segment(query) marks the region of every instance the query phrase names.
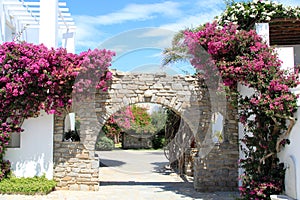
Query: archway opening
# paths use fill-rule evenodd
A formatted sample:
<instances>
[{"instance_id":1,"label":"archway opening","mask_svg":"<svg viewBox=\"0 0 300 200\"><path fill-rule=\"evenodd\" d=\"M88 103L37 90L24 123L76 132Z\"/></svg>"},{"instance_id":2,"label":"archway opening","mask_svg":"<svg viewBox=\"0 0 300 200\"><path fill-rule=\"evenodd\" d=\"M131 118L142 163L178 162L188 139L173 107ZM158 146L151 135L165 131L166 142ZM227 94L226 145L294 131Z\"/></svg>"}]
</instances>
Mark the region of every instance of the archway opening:
<instances>
[{"instance_id":1,"label":"archway opening","mask_svg":"<svg viewBox=\"0 0 300 200\"><path fill-rule=\"evenodd\" d=\"M155 182L153 178L159 176L167 181L166 175L178 173L184 177L189 176L189 183L192 187L193 166L191 157L191 148L195 148L194 138L191 130L181 117L179 113L164 105L151 103L136 103L121 109L109 117L99 133L95 147L96 153L100 159L100 184L115 184L120 182L128 184L128 181L134 181L142 179L146 182ZM107 174L111 174L112 170L121 177L107 177ZM181 178L177 182L183 182ZM133 178L137 175L141 175L139 177Z\"/></svg>"},{"instance_id":2,"label":"archway opening","mask_svg":"<svg viewBox=\"0 0 300 200\"><path fill-rule=\"evenodd\" d=\"M111 150L116 148L127 149L159 149L164 147L165 141L165 127L167 116L167 108L163 106L158 104L146 103L137 103L123 108L111 115L106 121L99 133L96 144L95 149L98 150Z\"/></svg>"}]
</instances>

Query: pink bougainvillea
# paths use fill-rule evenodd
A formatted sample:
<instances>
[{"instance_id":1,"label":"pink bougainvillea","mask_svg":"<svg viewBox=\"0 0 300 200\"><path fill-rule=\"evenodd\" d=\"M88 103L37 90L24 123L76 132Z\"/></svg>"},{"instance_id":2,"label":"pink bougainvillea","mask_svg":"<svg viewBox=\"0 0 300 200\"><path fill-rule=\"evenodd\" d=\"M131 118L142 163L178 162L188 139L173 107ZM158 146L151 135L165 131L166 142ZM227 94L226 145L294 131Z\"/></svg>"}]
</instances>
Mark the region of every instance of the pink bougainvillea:
<instances>
[{"instance_id":1,"label":"pink bougainvillea","mask_svg":"<svg viewBox=\"0 0 300 200\"><path fill-rule=\"evenodd\" d=\"M165 49L164 64L189 59L191 63L197 70L199 76L204 79L208 88L225 90L227 97L239 110L239 119L245 126L245 134L241 141L241 148L246 158L239 161L240 167L245 170L241 177L243 183L240 189L242 199L270 199L270 194L280 194L283 190L285 168L277 157L277 153L286 145L290 143L288 137L295 122L293 115L297 108L297 96L289 90L299 85L298 72L299 68L295 67L295 73L289 73L280 69L282 62L278 60L277 55L256 33L254 29L256 23L266 23L273 19L282 19L286 18L299 19L299 7L286 6L270 1L256 0L252 1L238 2L232 1L228 3L225 11L217 17L217 22L208 23L194 29L181 31L174 37L171 48ZM237 89L238 84L252 88L253 93L247 96L241 95Z\"/></svg>"},{"instance_id":2,"label":"pink bougainvillea","mask_svg":"<svg viewBox=\"0 0 300 200\"><path fill-rule=\"evenodd\" d=\"M296 87L299 83L297 73L293 74L289 74L280 69L281 63L278 59L272 48L265 44L255 31L238 30L238 26L230 23L221 27L215 22L206 24L197 30L185 31L185 44L191 57L191 63L208 82L219 80L219 84L226 87L227 96L236 96L238 100L234 103L240 108L240 121L246 125L245 132L250 132L253 134L247 135L240 141L244 143L242 150L245 153L246 159L240 159L240 166L245 169L241 177L243 183L240 189L242 199L269 199L269 194L277 194L283 191L284 167L277 157L277 153L283 145L290 143L287 137L291 127L287 127L286 120L291 120L290 125L293 125L293 114L297 108L297 96L291 92L289 88ZM237 87L237 83L253 88L254 92L252 95L244 96L238 94Z\"/></svg>"},{"instance_id":3,"label":"pink bougainvillea","mask_svg":"<svg viewBox=\"0 0 300 200\"><path fill-rule=\"evenodd\" d=\"M90 50L79 55L68 53L64 48L54 49L49 49L42 45L37 45L26 43L7 42L0 45L0 126L0 162L4 163L3 158L4 151L9 139L9 135L13 132L21 132L21 124L24 119L38 116L40 110L44 110L50 114L58 113L59 108L64 108L70 106L72 102L71 97L72 92L83 92L93 86L107 91L107 81L111 79L111 74L108 69L114 52L106 50ZM5 176L5 172L0 173L0 179Z\"/></svg>"}]
</instances>

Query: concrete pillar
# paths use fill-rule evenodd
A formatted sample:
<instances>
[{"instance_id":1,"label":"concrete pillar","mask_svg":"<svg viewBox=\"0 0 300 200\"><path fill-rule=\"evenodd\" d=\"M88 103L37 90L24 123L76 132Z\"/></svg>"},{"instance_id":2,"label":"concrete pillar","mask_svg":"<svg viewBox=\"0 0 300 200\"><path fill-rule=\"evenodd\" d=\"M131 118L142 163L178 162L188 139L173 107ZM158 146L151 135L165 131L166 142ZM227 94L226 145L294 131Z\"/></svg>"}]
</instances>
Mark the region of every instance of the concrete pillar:
<instances>
[{"instance_id":1,"label":"concrete pillar","mask_svg":"<svg viewBox=\"0 0 300 200\"><path fill-rule=\"evenodd\" d=\"M52 47L57 47L58 24L58 0L40 0L40 22L39 39L39 43L42 43L49 48Z\"/></svg>"}]
</instances>

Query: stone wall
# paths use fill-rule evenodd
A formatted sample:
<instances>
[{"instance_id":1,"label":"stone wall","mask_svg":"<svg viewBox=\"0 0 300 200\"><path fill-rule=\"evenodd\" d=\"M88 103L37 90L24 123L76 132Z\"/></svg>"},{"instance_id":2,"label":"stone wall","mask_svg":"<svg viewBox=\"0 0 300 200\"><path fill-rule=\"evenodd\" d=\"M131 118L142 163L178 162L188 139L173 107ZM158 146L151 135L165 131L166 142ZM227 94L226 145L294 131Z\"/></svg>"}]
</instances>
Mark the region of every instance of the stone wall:
<instances>
[{"instance_id":1,"label":"stone wall","mask_svg":"<svg viewBox=\"0 0 300 200\"><path fill-rule=\"evenodd\" d=\"M238 191L238 162L239 158L238 141L238 132L237 111L231 107L228 102L227 107L228 107L225 120L224 129L224 142L220 144L216 144L212 149L211 146L205 146L205 144L198 148L199 151L206 148L211 149L207 155L203 156L200 154L194 158L194 188L198 191L204 192L219 191Z\"/></svg>"},{"instance_id":2,"label":"stone wall","mask_svg":"<svg viewBox=\"0 0 300 200\"><path fill-rule=\"evenodd\" d=\"M82 142L64 142L63 139L64 126L63 128L64 120L64 116L57 116L56 114L54 121L55 125L54 130L54 179L57 183L57 189L66 190L70 190L97 191L99 188L99 162L98 158L94 156L94 152L86 149Z\"/></svg>"},{"instance_id":3,"label":"stone wall","mask_svg":"<svg viewBox=\"0 0 300 200\"><path fill-rule=\"evenodd\" d=\"M152 148L152 141L153 135L147 135L137 134L133 134L123 133L122 136L122 148L125 149L135 149L148 148Z\"/></svg>"},{"instance_id":4,"label":"stone wall","mask_svg":"<svg viewBox=\"0 0 300 200\"><path fill-rule=\"evenodd\" d=\"M237 189L237 166L238 156L236 112L225 112L227 108L224 104L224 102L203 86L203 81L191 76L171 76L164 74L149 74L127 73L113 71L113 78L108 92L96 92L96 94L91 96L96 98L80 102L74 110L81 120L80 135L81 142L63 142L63 116L55 116L54 149L54 178L58 183L57 189L78 190L98 190L99 182L99 164L98 159L95 155L95 145L98 134L105 122L112 114L129 105L137 103L149 102L159 104L170 108L182 118L190 130L190 134L183 134L183 136L193 134L200 152L206 148L205 145L206 138L209 133L212 112L219 111L225 116L226 126L224 130L225 138L223 144L214 147L207 156L195 158L194 167L195 187L197 190L206 191L233 190ZM189 136L185 138L181 141L188 141Z\"/></svg>"},{"instance_id":5,"label":"stone wall","mask_svg":"<svg viewBox=\"0 0 300 200\"><path fill-rule=\"evenodd\" d=\"M99 161L91 156L89 151L84 148L83 145L78 142L57 142L56 147L55 154L56 152L55 167L54 172L55 176L54 180L57 181L57 189L74 190L78 190L89 191L87 190L96 191L99 189Z\"/></svg>"},{"instance_id":6,"label":"stone wall","mask_svg":"<svg viewBox=\"0 0 300 200\"><path fill-rule=\"evenodd\" d=\"M188 176L194 176L194 166L195 158L197 157L198 153L198 152L197 148L191 148L187 150L186 151L184 155L184 174Z\"/></svg>"}]
</instances>

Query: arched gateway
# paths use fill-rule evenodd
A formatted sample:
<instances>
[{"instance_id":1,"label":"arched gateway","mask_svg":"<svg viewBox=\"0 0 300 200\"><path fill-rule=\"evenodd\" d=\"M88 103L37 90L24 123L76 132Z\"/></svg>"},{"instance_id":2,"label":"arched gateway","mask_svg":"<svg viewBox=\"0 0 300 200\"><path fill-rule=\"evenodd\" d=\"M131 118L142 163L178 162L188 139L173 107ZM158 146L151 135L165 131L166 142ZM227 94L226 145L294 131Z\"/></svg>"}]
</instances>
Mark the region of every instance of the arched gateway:
<instances>
[{"instance_id":1,"label":"arched gateway","mask_svg":"<svg viewBox=\"0 0 300 200\"><path fill-rule=\"evenodd\" d=\"M199 154L194 160L194 185L196 190L203 191L228 191L237 190L238 176L238 167L237 165L239 157L238 144L238 125L236 117L237 112L229 106L226 100L219 98L205 86L203 81L191 76L183 76L179 75L173 76L167 75L163 73L151 74L127 73L114 71L112 80L108 92L96 92L94 99L90 99L80 103L77 107L76 112L80 119L80 142L67 142L63 141L64 128L64 116L55 116L54 141L54 178L58 183L57 188L71 190L98 190L101 179L99 176L99 159L95 155L95 145L98 133L105 122L111 115L123 108L131 104L147 102L160 104L169 108L178 113L188 126L195 138ZM224 117L224 134L223 143L214 145L211 142L212 137L209 133L212 113L216 111L221 112Z\"/></svg>"}]
</instances>

